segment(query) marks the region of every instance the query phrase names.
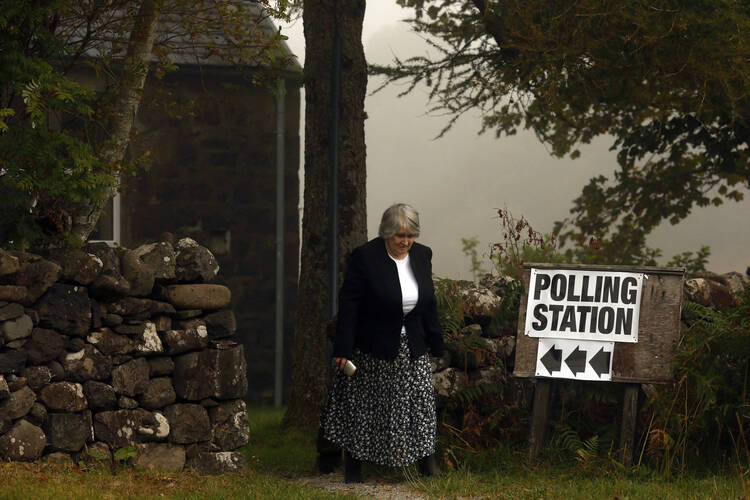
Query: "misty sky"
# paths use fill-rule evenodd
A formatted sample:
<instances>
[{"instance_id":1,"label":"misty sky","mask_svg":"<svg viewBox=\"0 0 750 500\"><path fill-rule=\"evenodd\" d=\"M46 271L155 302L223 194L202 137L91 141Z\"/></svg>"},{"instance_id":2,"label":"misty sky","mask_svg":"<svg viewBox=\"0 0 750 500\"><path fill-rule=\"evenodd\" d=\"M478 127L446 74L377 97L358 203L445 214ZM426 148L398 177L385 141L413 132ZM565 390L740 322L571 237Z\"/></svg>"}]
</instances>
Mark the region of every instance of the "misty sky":
<instances>
[{"instance_id":1,"label":"misty sky","mask_svg":"<svg viewBox=\"0 0 750 500\"><path fill-rule=\"evenodd\" d=\"M490 243L500 241L501 235L496 209L507 207L516 216L524 215L536 230L550 231L554 222L568 216L572 202L588 179L599 174L610 175L616 168L615 153L608 151L611 141L601 138L580 148L583 155L577 160L553 158L531 132L520 132L516 136L496 138L493 132L477 135L481 122L478 114L464 116L445 137L434 140L448 118L426 115L428 106L426 89L416 91L406 97L398 98L400 87L390 87L366 99L367 192L368 236L375 237L382 210L394 202L410 202L420 213L422 232L420 241L434 248L433 269L437 275L470 279L469 262L461 251L461 237L479 236L481 253L488 253ZM662 265L674 254L687 250L696 250L703 244L711 246L709 269L717 272L744 271L750 264L750 199L740 203L728 202L721 207L699 208L680 225L659 227L649 240L649 245L663 249ZM362 37L368 62L387 63L396 55L402 58L427 51L424 42L400 22L409 13L390 0L369 0ZM304 61L304 39L301 19L285 29L291 50ZM379 86L379 79L370 78L368 93Z\"/></svg>"}]
</instances>

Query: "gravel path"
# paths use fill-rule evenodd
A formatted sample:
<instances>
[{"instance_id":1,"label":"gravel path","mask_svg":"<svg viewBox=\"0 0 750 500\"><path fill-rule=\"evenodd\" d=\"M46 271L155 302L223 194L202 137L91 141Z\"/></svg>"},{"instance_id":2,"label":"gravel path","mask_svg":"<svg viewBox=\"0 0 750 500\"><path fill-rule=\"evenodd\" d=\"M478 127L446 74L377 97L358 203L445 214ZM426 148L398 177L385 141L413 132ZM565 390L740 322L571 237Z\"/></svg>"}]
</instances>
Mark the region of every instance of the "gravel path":
<instances>
[{"instance_id":1,"label":"gravel path","mask_svg":"<svg viewBox=\"0 0 750 500\"><path fill-rule=\"evenodd\" d=\"M393 500L425 500L431 498L409 488L408 483L420 479L405 476L403 482L399 483L373 477L365 477L365 482L358 484L345 484L343 478L343 473L338 472L325 475L297 476L288 478L301 484L320 488L331 492L355 494L364 498L371 498Z\"/></svg>"}]
</instances>

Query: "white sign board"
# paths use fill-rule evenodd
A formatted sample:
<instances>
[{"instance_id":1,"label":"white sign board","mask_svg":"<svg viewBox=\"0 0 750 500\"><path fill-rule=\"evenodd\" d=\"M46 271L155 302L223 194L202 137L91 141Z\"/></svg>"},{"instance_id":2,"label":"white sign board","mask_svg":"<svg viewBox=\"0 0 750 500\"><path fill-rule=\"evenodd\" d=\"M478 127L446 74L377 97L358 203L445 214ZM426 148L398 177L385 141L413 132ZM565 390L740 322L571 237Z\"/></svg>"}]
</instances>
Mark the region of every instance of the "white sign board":
<instances>
[{"instance_id":1,"label":"white sign board","mask_svg":"<svg viewBox=\"0 0 750 500\"><path fill-rule=\"evenodd\" d=\"M612 355L614 348L614 342L606 342L552 339L539 339L537 355L536 376L541 377L565 378L579 380L610 381L612 377Z\"/></svg>"},{"instance_id":2,"label":"white sign board","mask_svg":"<svg viewBox=\"0 0 750 500\"><path fill-rule=\"evenodd\" d=\"M643 274L639 273L581 270L560 270L531 268L524 334L534 337L637 343Z\"/></svg>"}]
</instances>

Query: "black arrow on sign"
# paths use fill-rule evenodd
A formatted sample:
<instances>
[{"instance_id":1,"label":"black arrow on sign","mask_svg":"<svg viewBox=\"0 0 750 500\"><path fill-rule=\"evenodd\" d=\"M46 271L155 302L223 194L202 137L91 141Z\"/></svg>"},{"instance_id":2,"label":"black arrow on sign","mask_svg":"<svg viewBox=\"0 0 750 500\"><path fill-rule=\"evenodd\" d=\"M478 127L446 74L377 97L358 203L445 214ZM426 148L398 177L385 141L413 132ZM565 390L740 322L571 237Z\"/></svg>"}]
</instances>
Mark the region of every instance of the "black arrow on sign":
<instances>
[{"instance_id":1,"label":"black arrow on sign","mask_svg":"<svg viewBox=\"0 0 750 500\"><path fill-rule=\"evenodd\" d=\"M602 374L609 373L610 369L610 360L611 352L606 352L602 347L591 359L589 363L596 373L601 378Z\"/></svg>"},{"instance_id":2,"label":"black arrow on sign","mask_svg":"<svg viewBox=\"0 0 750 500\"><path fill-rule=\"evenodd\" d=\"M567 357L565 361L570 369L574 376L578 373L585 371L585 366L587 354L586 351L580 350L579 346L576 346L575 350Z\"/></svg>"},{"instance_id":3,"label":"black arrow on sign","mask_svg":"<svg viewBox=\"0 0 750 500\"><path fill-rule=\"evenodd\" d=\"M547 353L542 356L541 361L550 374L555 371L560 371L561 367L562 357L562 349L556 349L554 344Z\"/></svg>"}]
</instances>

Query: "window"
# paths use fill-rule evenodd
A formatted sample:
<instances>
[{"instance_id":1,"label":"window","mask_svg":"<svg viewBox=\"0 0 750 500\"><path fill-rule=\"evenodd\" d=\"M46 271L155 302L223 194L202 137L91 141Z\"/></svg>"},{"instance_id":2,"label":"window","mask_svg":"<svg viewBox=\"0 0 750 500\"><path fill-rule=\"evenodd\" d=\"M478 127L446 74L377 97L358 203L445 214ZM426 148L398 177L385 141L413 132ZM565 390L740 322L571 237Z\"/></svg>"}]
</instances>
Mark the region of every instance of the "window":
<instances>
[{"instance_id":1,"label":"window","mask_svg":"<svg viewBox=\"0 0 750 500\"><path fill-rule=\"evenodd\" d=\"M120 227L121 203L121 196L118 191L114 196L107 201L95 229L89 237L89 242L97 242L102 241L112 245L119 244L121 240Z\"/></svg>"}]
</instances>

